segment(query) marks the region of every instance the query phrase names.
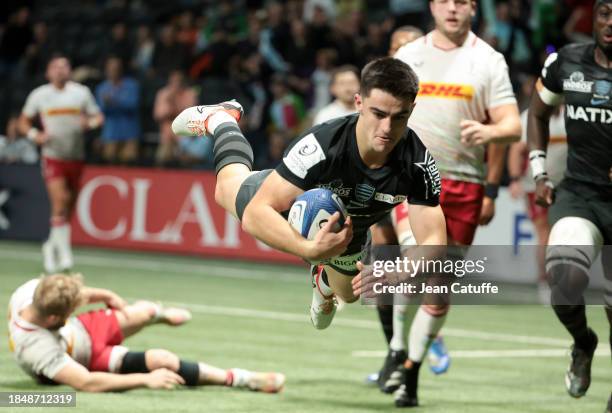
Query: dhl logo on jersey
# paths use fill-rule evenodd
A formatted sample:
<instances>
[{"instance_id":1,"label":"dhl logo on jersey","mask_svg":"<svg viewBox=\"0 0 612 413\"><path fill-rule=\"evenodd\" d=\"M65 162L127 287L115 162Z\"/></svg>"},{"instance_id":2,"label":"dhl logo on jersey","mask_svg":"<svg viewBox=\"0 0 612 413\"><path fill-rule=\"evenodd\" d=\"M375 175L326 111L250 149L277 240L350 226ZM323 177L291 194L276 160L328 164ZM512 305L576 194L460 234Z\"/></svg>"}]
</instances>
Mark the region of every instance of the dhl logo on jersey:
<instances>
[{"instance_id":1,"label":"dhl logo on jersey","mask_svg":"<svg viewBox=\"0 0 612 413\"><path fill-rule=\"evenodd\" d=\"M49 116L53 116L80 115L81 113L81 108L77 107L67 107L63 108L53 108L46 111L46 115Z\"/></svg>"},{"instance_id":2,"label":"dhl logo on jersey","mask_svg":"<svg viewBox=\"0 0 612 413\"><path fill-rule=\"evenodd\" d=\"M472 85L443 83L435 83L420 83L418 96L423 97L437 97L451 99L455 99L472 100L474 93L474 89Z\"/></svg>"}]
</instances>

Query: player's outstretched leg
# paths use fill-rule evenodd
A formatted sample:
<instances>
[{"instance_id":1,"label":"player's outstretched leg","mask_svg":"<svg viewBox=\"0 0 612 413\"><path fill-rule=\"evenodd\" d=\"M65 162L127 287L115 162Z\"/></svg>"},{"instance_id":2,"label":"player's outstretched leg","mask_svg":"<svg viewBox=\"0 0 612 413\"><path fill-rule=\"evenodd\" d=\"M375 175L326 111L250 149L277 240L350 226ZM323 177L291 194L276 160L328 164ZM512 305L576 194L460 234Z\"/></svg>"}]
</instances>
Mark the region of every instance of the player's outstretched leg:
<instances>
[{"instance_id":1,"label":"player's outstretched leg","mask_svg":"<svg viewBox=\"0 0 612 413\"><path fill-rule=\"evenodd\" d=\"M175 354L164 349L151 349L144 352L127 352L122 360L120 370L121 374L138 373L144 373L160 369L167 369L175 372L184 379L186 385L190 386L209 385L219 385L271 393L276 393L283 389L285 381L285 375L275 372L257 372L236 368L226 370L200 362L194 362L182 360Z\"/></svg>"},{"instance_id":2,"label":"player's outstretched leg","mask_svg":"<svg viewBox=\"0 0 612 413\"><path fill-rule=\"evenodd\" d=\"M215 168L217 175L217 180L215 190L215 201L227 211L237 216L235 203L237 194L243 182L251 173L254 159L252 148L244 136L237 123L243 115L242 105L235 101L228 101L213 105L204 105L187 108L176 117L172 124L172 129L175 134L181 136L205 136L214 140L213 151Z\"/></svg>"},{"instance_id":3,"label":"player's outstretched leg","mask_svg":"<svg viewBox=\"0 0 612 413\"><path fill-rule=\"evenodd\" d=\"M191 313L186 309L170 307L165 307L161 304L148 301L138 301L133 304L126 307L121 311L116 311L115 315L124 338L126 338L137 333L143 328L149 325L160 323L166 324L172 326L178 326L184 324L192 318Z\"/></svg>"}]
</instances>

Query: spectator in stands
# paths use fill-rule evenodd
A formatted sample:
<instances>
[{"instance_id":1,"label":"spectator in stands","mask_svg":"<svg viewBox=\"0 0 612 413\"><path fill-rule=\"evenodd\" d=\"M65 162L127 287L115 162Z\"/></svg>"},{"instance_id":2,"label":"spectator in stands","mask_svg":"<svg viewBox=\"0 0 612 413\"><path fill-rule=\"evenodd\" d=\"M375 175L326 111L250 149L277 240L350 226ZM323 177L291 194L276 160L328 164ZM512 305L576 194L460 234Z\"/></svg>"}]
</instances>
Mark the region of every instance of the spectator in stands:
<instances>
[{"instance_id":1,"label":"spectator in stands","mask_svg":"<svg viewBox=\"0 0 612 413\"><path fill-rule=\"evenodd\" d=\"M261 170L268 169L275 169L282 161L283 155L289 141L292 137L283 131L279 130L269 133L266 151L257 161L257 168Z\"/></svg>"},{"instance_id":2,"label":"spectator in stands","mask_svg":"<svg viewBox=\"0 0 612 413\"><path fill-rule=\"evenodd\" d=\"M0 135L0 163L22 163L33 164L38 161L38 153L36 148L32 142L24 137L19 135L18 124L18 115L13 114L8 119L6 131L6 135Z\"/></svg>"},{"instance_id":3,"label":"spectator in stands","mask_svg":"<svg viewBox=\"0 0 612 413\"><path fill-rule=\"evenodd\" d=\"M22 63L23 65L24 74L28 76L43 76L45 72L47 63L50 59L54 50L48 35L48 28L45 22L36 22L33 27L33 41L27 46Z\"/></svg>"},{"instance_id":4,"label":"spectator in stands","mask_svg":"<svg viewBox=\"0 0 612 413\"><path fill-rule=\"evenodd\" d=\"M106 59L110 56L117 57L121 60L123 67L129 67L133 54L133 46L128 36L126 23L121 22L113 24L111 31L111 36L102 57Z\"/></svg>"},{"instance_id":5,"label":"spectator in stands","mask_svg":"<svg viewBox=\"0 0 612 413\"><path fill-rule=\"evenodd\" d=\"M313 124L316 125L331 119L351 114L356 112L355 104L354 100L355 94L359 92L360 83L359 78L359 73L357 67L346 65L337 68L332 71L331 77L330 92L336 99L331 103L321 109L316 115Z\"/></svg>"},{"instance_id":6,"label":"spectator in stands","mask_svg":"<svg viewBox=\"0 0 612 413\"><path fill-rule=\"evenodd\" d=\"M312 110L315 114L317 112L331 101L331 96L329 90L331 79L331 74L336 62L337 55L334 49L321 49L316 52L316 68L311 76L311 80L313 91L313 97Z\"/></svg>"},{"instance_id":7,"label":"spectator in stands","mask_svg":"<svg viewBox=\"0 0 612 413\"><path fill-rule=\"evenodd\" d=\"M136 45L132 62L132 66L139 74L144 75L148 74L152 66L153 55L155 46L155 43L152 36L150 27L146 25L142 25L138 27L137 34Z\"/></svg>"},{"instance_id":8,"label":"spectator in stands","mask_svg":"<svg viewBox=\"0 0 612 413\"><path fill-rule=\"evenodd\" d=\"M106 60L105 66L106 80L96 87L96 99L106 119L102 131L102 157L106 162L126 164L135 162L138 154L138 139L140 135L140 128L138 112L140 91L138 81L123 75L122 60L118 57L111 57Z\"/></svg>"},{"instance_id":9,"label":"spectator in stands","mask_svg":"<svg viewBox=\"0 0 612 413\"><path fill-rule=\"evenodd\" d=\"M179 166L187 168L208 168L213 169L213 141L210 139L205 139L201 137L179 137L178 142L177 159Z\"/></svg>"},{"instance_id":10,"label":"spectator in stands","mask_svg":"<svg viewBox=\"0 0 612 413\"><path fill-rule=\"evenodd\" d=\"M280 74L275 74L272 78L270 87L273 98L270 108L271 125L273 130L287 131L293 134L297 133L300 129L301 123L305 116L304 104L300 97L293 93L288 87L286 77Z\"/></svg>"},{"instance_id":11,"label":"spectator in stands","mask_svg":"<svg viewBox=\"0 0 612 413\"><path fill-rule=\"evenodd\" d=\"M21 7L9 17L8 22L0 37L0 78L11 73L18 63L25 51L32 38L32 29L30 21L30 10L26 7Z\"/></svg>"},{"instance_id":12,"label":"spectator in stands","mask_svg":"<svg viewBox=\"0 0 612 413\"><path fill-rule=\"evenodd\" d=\"M159 133L160 137L159 144L156 155L156 163L159 165L165 165L174 160L177 143L176 138L171 129L172 120L183 110L188 107L193 106L197 103L197 95L194 89L189 86L186 81L183 72L179 70L174 70L168 75L168 84L158 91L156 97L153 112L153 117L159 125Z\"/></svg>"},{"instance_id":13,"label":"spectator in stands","mask_svg":"<svg viewBox=\"0 0 612 413\"><path fill-rule=\"evenodd\" d=\"M184 70L187 66L189 58L189 53L185 46L177 42L177 34L174 26L167 24L161 28L158 41L156 42L153 55L153 67L159 77L167 77L175 69Z\"/></svg>"}]
</instances>

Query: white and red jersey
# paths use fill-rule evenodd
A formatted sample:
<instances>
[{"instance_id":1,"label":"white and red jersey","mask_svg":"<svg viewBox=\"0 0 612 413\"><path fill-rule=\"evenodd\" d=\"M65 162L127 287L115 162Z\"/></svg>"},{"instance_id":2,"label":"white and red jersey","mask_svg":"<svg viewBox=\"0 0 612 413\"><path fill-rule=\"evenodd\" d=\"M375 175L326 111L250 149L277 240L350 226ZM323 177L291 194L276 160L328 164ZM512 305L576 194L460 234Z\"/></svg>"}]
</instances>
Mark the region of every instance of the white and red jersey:
<instances>
[{"instance_id":1,"label":"white and red jersey","mask_svg":"<svg viewBox=\"0 0 612 413\"><path fill-rule=\"evenodd\" d=\"M546 169L549 179L557 186L562 179L567 166L567 138L565 126L564 112L562 108L560 112L552 115L549 122L549 143L547 148ZM535 192L535 183L532 176L531 169L527 163L527 170L521 181L523 187L526 192ZM521 113L522 137L523 142L527 142L527 125L528 111L526 110Z\"/></svg>"},{"instance_id":2,"label":"white and red jersey","mask_svg":"<svg viewBox=\"0 0 612 413\"><path fill-rule=\"evenodd\" d=\"M70 317L64 326L55 332L28 322L21 318L20 312L32 303L35 290L39 283L39 279L32 279L21 286L11 295L9 306L9 319L8 323L9 335L9 349L13 352L15 360L23 370L34 378L45 377L51 379L63 368L69 364L76 362L87 367L91 357L91 340L83 325L76 317Z\"/></svg>"},{"instance_id":3,"label":"white and red jersey","mask_svg":"<svg viewBox=\"0 0 612 413\"><path fill-rule=\"evenodd\" d=\"M39 114L45 132L49 135L49 140L43 147L42 152L43 156L61 160L80 160L84 158L84 133L82 124L84 115L97 115L100 111L90 90L85 86L69 80L61 90L50 84L45 84L33 90L27 98L22 111L27 117L32 118Z\"/></svg>"},{"instance_id":4,"label":"white and red jersey","mask_svg":"<svg viewBox=\"0 0 612 413\"><path fill-rule=\"evenodd\" d=\"M422 38L407 44L398 50L395 57L409 64L419 77L419 93L416 100L416 106L408 123L427 147L435 159L443 178L483 184L485 175L485 146L467 147L460 142L461 127L459 123L463 120L474 120L484 123L488 120L488 109L516 102L504 57L471 31L462 46L449 50L444 50L434 46L431 32Z\"/></svg>"}]
</instances>

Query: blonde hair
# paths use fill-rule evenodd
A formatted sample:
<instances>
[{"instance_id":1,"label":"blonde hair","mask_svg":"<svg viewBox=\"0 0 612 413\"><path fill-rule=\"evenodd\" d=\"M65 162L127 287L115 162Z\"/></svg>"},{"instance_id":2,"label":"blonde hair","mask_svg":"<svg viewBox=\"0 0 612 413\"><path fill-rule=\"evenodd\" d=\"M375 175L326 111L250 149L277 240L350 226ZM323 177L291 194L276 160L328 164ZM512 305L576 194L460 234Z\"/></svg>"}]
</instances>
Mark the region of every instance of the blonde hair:
<instances>
[{"instance_id":1,"label":"blonde hair","mask_svg":"<svg viewBox=\"0 0 612 413\"><path fill-rule=\"evenodd\" d=\"M83 283L81 274L70 275L62 274L56 274L42 277L34 293L33 301L33 305L40 316L44 317L54 315L66 317L72 313L81 302Z\"/></svg>"}]
</instances>

